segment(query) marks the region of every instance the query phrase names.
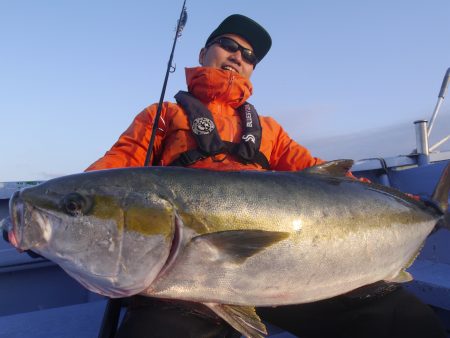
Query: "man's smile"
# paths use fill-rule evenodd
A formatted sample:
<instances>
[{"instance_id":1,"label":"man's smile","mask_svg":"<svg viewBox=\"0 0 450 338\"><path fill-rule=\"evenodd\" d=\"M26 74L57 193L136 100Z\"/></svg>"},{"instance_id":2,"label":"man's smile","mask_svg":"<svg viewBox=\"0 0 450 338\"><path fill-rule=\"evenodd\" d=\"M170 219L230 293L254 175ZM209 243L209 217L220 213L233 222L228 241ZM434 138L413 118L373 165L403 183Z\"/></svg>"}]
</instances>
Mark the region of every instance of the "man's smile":
<instances>
[{"instance_id":1,"label":"man's smile","mask_svg":"<svg viewBox=\"0 0 450 338\"><path fill-rule=\"evenodd\" d=\"M226 65L222 66L222 69L232 71L238 73L239 73L238 70L229 65Z\"/></svg>"}]
</instances>

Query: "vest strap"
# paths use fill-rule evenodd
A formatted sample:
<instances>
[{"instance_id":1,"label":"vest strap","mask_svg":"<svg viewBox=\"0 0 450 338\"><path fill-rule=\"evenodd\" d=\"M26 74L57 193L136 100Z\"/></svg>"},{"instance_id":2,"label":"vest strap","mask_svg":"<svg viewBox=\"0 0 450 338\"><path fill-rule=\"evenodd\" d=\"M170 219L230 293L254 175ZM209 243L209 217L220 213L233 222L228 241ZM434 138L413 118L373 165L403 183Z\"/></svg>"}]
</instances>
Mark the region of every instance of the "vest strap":
<instances>
[{"instance_id":1,"label":"vest strap","mask_svg":"<svg viewBox=\"0 0 450 338\"><path fill-rule=\"evenodd\" d=\"M260 125L259 117L254 106L247 102L246 102L237 109L241 116L241 120L243 121L243 135L236 152L240 157L248 161L251 161L259 151L261 143L262 133L262 129Z\"/></svg>"},{"instance_id":2,"label":"vest strap","mask_svg":"<svg viewBox=\"0 0 450 338\"><path fill-rule=\"evenodd\" d=\"M245 164L254 163L261 165L261 167L267 170L271 170L269 162L263 153L258 150L254 155L252 159L251 160L247 160L243 158L239 158L242 160L240 162ZM235 143L224 141L227 151L232 154L237 154L237 150L241 147L242 143Z\"/></svg>"},{"instance_id":3,"label":"vest strap","mask_svg":"<svg viewBox=\"0 0 450 338\"><path fill-rule=\"evenodd\" d=\"M193 149L187 151L180 154L179 157L169 164L169 166L177 166L186 167L196 162L210 156L204 155L197 149Z\"/></svg>"}]
</instances>

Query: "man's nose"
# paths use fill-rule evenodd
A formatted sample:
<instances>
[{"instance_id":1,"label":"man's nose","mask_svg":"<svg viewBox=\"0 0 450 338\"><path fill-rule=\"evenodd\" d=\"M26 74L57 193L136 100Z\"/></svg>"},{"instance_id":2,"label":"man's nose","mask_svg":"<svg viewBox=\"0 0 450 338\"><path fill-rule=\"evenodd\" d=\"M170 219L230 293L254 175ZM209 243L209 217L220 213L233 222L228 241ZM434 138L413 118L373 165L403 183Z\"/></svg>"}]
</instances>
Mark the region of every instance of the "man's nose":
<instances>
[{"instance_id":1,"label":"man's nose","mask_svg":"<svg viewBox=\"0 0 450 338\"><path fill-rule=\"evenodd\" d=\"M236 64L241 65L242 61L243 61L242 59L242 55L240 50L235 51L237 52L232 53L230 59L236 63Z\"/></svg>"}]
</instances>

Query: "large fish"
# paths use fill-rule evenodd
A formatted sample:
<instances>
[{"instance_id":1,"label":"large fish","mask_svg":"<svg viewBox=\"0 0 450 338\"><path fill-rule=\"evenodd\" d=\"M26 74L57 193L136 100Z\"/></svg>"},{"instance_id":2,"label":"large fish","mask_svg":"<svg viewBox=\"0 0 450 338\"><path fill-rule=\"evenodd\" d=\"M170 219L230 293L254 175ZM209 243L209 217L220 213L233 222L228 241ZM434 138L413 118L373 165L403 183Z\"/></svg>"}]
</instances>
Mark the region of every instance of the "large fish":
<instances>
[{"instance_id":1,"label":"large fish","mask_svg":"<svg viewBox=\"0 0 450 338\"><path fill-rule=\"evenodd\" d=\"M424 241L438 222L444 222L450 183L450 165L445 169L433 196L436 203L423 203L396 190L344 177L352 161L342 160L330 162L301 172L223 172L161 167L103 170L54 179L37 186L15 193L9 202L12 224L9 228L9 241L20 250L32 250L57 263L69 274L90 290L111 297L120 297L140 294L155 297L185 300L203 303L248 337L261 337L265 330L252 306L271 306L310 302L332 297L381 280L399 282L410 280L410 275L405 270L417 255Z\"/></svg>"}]
</instances>

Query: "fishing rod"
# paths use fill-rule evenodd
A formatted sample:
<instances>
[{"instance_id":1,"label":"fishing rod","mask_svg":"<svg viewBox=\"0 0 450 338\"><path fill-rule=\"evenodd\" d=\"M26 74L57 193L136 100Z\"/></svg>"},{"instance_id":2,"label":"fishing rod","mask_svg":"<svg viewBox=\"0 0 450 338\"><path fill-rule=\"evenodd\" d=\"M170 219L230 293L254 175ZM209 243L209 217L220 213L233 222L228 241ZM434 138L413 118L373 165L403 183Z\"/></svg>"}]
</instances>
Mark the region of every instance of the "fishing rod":
<instances>
[{"instance_id":1,"label":"fishing rod","mask_svg":"<svg viewBox=\"0 0 450 338\"><path fill-rule=\"evenodd\" d=\"M144 164L144 166L148 166L151 156L157 129L160 117L165 93L168 80L169 74L174 72L175 68L172 64L176 43L182 32L187 21L187 13L185 5L186 0L184 0L182 9L177 23L176 32L171 52L168 63L162 90L155 117L153 122L153 126L150 140Z\"/></svg>"}]
</instances>

